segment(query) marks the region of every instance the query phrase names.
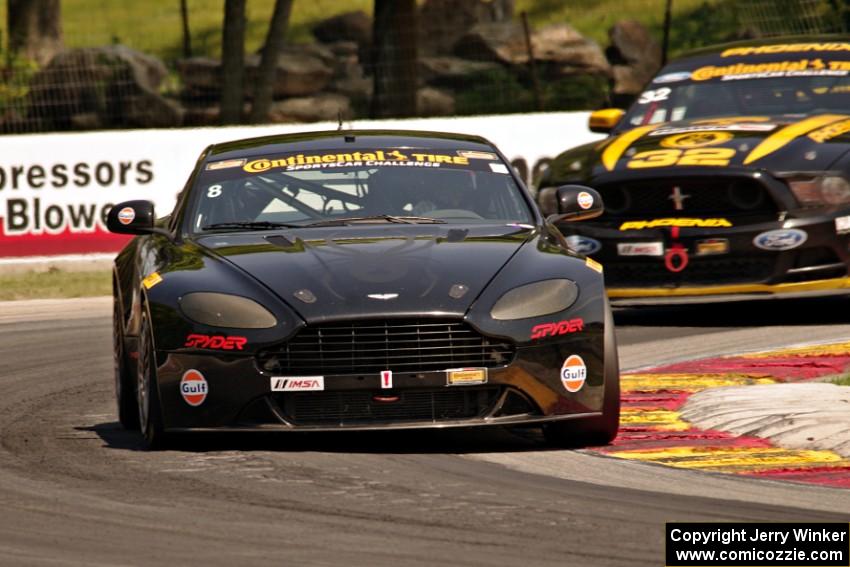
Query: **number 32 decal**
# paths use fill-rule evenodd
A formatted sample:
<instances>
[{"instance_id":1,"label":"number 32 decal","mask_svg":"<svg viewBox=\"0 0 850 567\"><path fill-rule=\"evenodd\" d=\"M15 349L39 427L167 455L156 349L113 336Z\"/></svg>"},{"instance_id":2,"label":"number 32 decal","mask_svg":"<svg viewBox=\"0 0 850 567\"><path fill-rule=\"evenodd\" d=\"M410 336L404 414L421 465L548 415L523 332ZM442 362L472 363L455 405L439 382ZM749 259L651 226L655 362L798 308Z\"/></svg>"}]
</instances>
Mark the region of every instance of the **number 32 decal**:
<instances>
[{"instance_id":1,"label":"number 32 decal","mask_svg":"<svg viewBox=\"0 0 850 567\"><path fill-rule=\"evenodd\" d=\"M658 89L645 91L641 95L637 102L642 105L654 102L659 102L667 100L672 90L666 87Z\"/></svg>"},{"instance_id":2,"label":"number 32 decal","mask_svg":"<svg viewBox=\"0 0 850 567\"><path fill-rule=\"evenodd\" d=\"M737 151L731 148L696 148L687 150L669 149L646 151L635 154L627 164L627 168L634 169L675 166L726 166Z\"/></svg>"}]
</instances>

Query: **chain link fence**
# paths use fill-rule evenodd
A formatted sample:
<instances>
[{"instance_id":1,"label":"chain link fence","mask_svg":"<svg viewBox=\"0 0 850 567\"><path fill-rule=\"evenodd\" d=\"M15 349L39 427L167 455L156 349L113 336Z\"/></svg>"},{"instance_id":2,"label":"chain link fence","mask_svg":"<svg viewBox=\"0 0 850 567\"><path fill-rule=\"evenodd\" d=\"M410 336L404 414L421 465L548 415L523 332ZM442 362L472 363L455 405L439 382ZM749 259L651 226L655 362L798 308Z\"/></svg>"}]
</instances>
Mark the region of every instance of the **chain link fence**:
<instances>
[{"instance_id":1,"label":"chain link fence","mask_svg":"<svg viewBox=\"0 0 850 567\"><path fill-rule=\"evenodd\" d=\"M264 121L284 123L358 119L376 115L442 116L598 108L608 103L627 103L658 68L666 0L570 0L418 0L413 26L416 36L392 69L384 56L395 48L373 40L372 0L295 0L273 82L273 102ZM125 128L205 126L220 124L221 86L229 79L220 71L223 0L152 0L136 3L101 0L63 0L61 4L62 49L46 54L12 49L7 35L3 36L0 81L0 133L18 133ZM749 37L846 32L850 11L846 0L672 0L671 54L719 42ZM260 79L260 54L275 0L249 0L246 25L243 121L248 121L256 82ZM375 75L398 72L398 65L405 66L404 105L394 105L392 88L382 99L374 93Z\"/></svg>"}]
</instances>

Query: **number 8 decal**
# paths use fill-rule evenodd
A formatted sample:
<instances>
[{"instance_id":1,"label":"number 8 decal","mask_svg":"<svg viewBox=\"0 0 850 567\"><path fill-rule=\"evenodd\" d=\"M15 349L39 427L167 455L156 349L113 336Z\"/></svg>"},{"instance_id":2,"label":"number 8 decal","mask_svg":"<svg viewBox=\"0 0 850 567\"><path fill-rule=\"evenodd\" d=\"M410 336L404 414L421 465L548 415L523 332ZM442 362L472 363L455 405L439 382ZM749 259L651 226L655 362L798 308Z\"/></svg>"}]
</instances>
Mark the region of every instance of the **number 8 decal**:
<instances>
[{"instance_id":1,"label":"number 8 decal","mask_svg":"<svg viewBox=\"0 0 850 567\"><path fill-rule=\"evenodd\" d=\"M222 186L217 184L209 187L207 193L207 198L215 198L220 196L222 192Z\"/></svg>"}]
</instances>

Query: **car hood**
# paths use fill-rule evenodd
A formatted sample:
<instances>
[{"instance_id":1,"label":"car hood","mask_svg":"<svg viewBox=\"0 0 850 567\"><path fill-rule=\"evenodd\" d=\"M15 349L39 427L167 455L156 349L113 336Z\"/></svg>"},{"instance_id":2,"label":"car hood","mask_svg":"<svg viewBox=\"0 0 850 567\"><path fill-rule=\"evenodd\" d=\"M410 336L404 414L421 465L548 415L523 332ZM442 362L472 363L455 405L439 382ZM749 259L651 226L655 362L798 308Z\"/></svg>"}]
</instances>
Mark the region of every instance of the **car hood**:
<instances>
[{"instance_id":1,"label":"car hood","mask_svg":"<svg viewBox=\"0 0 850 567\"><path fill-rule=\"evenodd\" d=\"M640 126L611 137L594 147L593 174L598 175L614 172L646 173L674 167L686 169L692 166L743 167L765 169L773 171L816 171L829 169L850 147L850 115L834 114L820 114L809 116L763 116L684 120L653 125Z\"/></svg>"},{"instance_id":2,"label":"car hood","mask_svg":"<svg viewBox=\"0 0 850 567\"><path fill-rule=\"evenodd\" d=\"M309 323L344 318L437 314L462 316L488 283L533 233L532 229L520 226L471 226L413 225L406 227L380 225L373 227L346 227L306 229L272 233L222 234L198 238L197 242L222 260L236 265L274 292Z\"/></svg>"}]
</instances>

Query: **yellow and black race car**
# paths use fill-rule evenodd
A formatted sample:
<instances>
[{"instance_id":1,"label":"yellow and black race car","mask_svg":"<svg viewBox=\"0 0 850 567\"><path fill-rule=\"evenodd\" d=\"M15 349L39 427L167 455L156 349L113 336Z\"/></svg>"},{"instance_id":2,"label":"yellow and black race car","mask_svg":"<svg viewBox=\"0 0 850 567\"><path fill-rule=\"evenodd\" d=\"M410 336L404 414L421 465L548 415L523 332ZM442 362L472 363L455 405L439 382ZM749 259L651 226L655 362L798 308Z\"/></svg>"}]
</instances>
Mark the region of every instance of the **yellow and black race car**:
<instances>
[{"instance_id":1,"label":"yellow and black race car","mask_svg":"<svg viewBox=\"0 0 850 567\"><path fill-rule=\"evenodd\" d=\"M603 141L572 149L556 157L538 181L538 202L544 214L555 212L557 187L577 182L597 189L606 203L605 214L590 222L559 226L574 249L604 263L609 297L618 304L685 302L850 293L850 181L850 38L830 36L785 38L735 43L691 53L664 67L628 111L602 110L591 114L590 129L612 134Z\"/></svg>"}]
</instances>

